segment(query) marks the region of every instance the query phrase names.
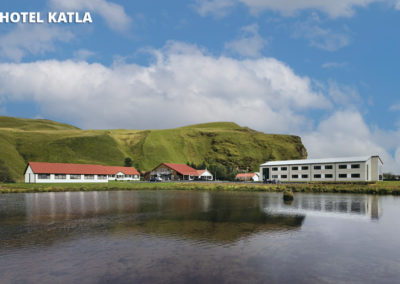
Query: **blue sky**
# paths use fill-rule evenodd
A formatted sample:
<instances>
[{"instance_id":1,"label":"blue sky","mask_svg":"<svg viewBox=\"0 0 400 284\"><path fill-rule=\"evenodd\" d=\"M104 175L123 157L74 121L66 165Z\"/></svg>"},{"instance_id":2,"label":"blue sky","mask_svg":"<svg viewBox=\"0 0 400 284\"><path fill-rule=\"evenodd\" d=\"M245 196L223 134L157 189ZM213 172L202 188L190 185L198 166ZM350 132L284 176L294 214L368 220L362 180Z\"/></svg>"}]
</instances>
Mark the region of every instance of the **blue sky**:
<instances>
[{"instance_id":1,"label":"blue sky","mask_svg":"<svg viewBox=\"0 0 400 284\"><path fill-rule=\"evenodd\" d=\"M344 156L379 154L383 157L386 171L400 172L400 84L398 68L400 59L400 0L343 0L337 1L293 0L240 0L136 1L78 0L9 1L2 1L0 12L40 11L43 15L49 11L68 11L91 12L93 24L0 24L0 114L33 118L47 118L73 124L83 128L164 128L209 121L233 121L260 131L300 135L311 157Z\"/></svg>"}]
</instances>

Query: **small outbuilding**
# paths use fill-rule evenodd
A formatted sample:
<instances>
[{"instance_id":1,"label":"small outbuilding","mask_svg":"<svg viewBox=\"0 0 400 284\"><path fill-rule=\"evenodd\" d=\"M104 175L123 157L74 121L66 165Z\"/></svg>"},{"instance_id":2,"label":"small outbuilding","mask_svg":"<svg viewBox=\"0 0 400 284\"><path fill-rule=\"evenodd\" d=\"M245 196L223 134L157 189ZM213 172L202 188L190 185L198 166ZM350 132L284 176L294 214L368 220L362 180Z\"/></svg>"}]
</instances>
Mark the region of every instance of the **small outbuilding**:
<instances>
[{"instance_id":1,"label":"small outbuilding","mask_svg":"<svg viewBox=\"0 0 400 284\"><path fill-rule=\"evenodd\" d=\"M197 170L197 173L198 175L196 179L199 180L212 181L213 179L213 175L206 169L202 170Z\"/></svg>"},{"instance_id":2,"label":"small outbuilding","mask_svg":"<svg viewBox=\"0 0 400 284\"><path fill-rule=\"evenodd\" d=\"M236 175L235 179L241 181L252 181L256 182L260 181L260 174L256 172L254 173L240 173Z\"/></svg>"}]
</instances>

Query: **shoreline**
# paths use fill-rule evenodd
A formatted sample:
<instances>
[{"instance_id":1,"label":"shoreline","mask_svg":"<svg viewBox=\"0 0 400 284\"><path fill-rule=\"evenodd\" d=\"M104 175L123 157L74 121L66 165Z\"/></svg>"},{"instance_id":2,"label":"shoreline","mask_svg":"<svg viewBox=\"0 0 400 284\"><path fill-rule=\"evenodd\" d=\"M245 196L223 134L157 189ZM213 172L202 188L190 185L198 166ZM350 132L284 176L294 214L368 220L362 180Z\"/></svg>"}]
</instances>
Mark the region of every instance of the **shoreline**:
<instances>
[{"instance_id":1,"label":"shoreline","mask_svg":"<svg viewBox=\"0 0 400 284\"><path fill-rule=\"evenodd\" d=\"M317 183L295 184L267 184L224 182L156 182L153 183L147 182L128 183L124 182L112 182L100 184L99 183L93 184L85 183L73 184L69 183L59 184L27 184L23 183L5 184L0 184L0 194L15 193L61 192L84 191L104 191L127 190L177 190L200 191L216 191L227 192L231 191L246 192L282 192L286 190L290 190L294 192L313 193L340 193L384 195L400 195L400 181L384 181L382 182L355 184L357 183L341 184Z\"/></svg>"}]
</instances>

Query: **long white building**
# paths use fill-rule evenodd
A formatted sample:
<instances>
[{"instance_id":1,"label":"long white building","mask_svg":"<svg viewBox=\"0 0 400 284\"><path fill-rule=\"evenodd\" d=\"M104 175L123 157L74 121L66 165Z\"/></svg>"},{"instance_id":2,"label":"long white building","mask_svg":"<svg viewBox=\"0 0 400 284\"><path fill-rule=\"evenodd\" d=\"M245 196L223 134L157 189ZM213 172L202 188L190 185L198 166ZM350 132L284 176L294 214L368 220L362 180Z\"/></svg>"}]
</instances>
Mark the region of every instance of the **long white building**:
<instances>
[{"instance_id":1,"label":"long white building","mask_svg":"<svg viewBox=\"0 0 400 284\"><path fill-rule=\"evenodd\" d=\"M140 173L133 167L104 166L102 165L78 164L59 163L29 162L25 171L25 183L102 183L110 181L108 180L125 181L136 181L140 180Z\"/></svg>"},{"instance_id":2,"label":"long white building","mask_svg":"<svg viewBox=\"0 0 400 284\"><path fill-rule=\"evenodd\" d=\"M311 181L322 181L326 182L333 181L337 182L344 181L377 181L382 180L383 176L382 168L383 163L379 156L365 156L361 157L334 158L320 159L289 160L283 161L271 161L260 165L260 172L262 176L262 180L275 180L291 182L298 181L304 182Z\"/></svg>"}]
</instances>

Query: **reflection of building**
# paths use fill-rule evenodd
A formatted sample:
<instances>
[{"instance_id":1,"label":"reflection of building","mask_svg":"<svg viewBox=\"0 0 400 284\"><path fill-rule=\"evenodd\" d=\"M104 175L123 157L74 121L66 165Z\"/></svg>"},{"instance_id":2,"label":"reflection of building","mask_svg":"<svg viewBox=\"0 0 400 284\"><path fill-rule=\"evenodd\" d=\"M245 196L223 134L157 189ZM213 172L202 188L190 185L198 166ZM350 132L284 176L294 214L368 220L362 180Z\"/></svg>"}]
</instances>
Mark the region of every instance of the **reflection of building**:
<instances>
[{"instance_id":1,"label":"reflection of building","mask_svg":"<svg viewBox=\"0 0 400 284\"><path fill-rule=\"evenodd\" d=\"M255 181L260 181L260 174L258 173L238 173L235 178L236 180L245 181L252 181L257 182Z\"/></svg>"},{"instance_id":2,"label":"reflection of building","mask_svg":"<svg viewBox=\"0 0 400 284\"><path fill-rule=\"evenodd\" d=\"M289 206L269 199L263 200L262 207L263 205L265 211L269 211L292 214L314 214L332 216L358 216L362 217L364 216L373 219L379 219L381 212L379 201L379 197L374 196L334 195L327 194L315 195L309 195L297 194L293 202Z\"/></svg>"},{"instance_id":3,"label":"reflection of building","mask_svg":"<svg viewBox=\"0 0 400 284\"><path fill-rule=\"evenodd\" d=\"M273 161L264 163L260 167L260 172L262 175L262 180L300 181L375 181L382 180L382 167L383 163L379 156L368 156L366 157L336 158L320 159L293 160L283 161Z\"/></svg>"},{"instance_id":4,"label":"reflection of building","mask_svg":"<svg viewBox=\"0 0 400 284\"><path fill-rule=\"evenodd\" d=\"M146 179L151 179L157 177L163 180L193 180L197 179L204 180L212 180L213 178L212 174L206 169L204 170L197 170L187 165L183 164L162 163L155 168L151 171L146 174Z\"/></svg>"},{"instance_id":5,"label":"reflection of building","mask_svg":"<svg viewBox=\"0 0 400 284\"><path fill-rule=\"evenodd\" d=\"M80 164L60 163L29 162L25 171L25 183L102 183L110 181L108 180L129 181L140 180L140 174L135 168L131 167L106 166L100 165Z\"/></svg>"}]
</instances>

